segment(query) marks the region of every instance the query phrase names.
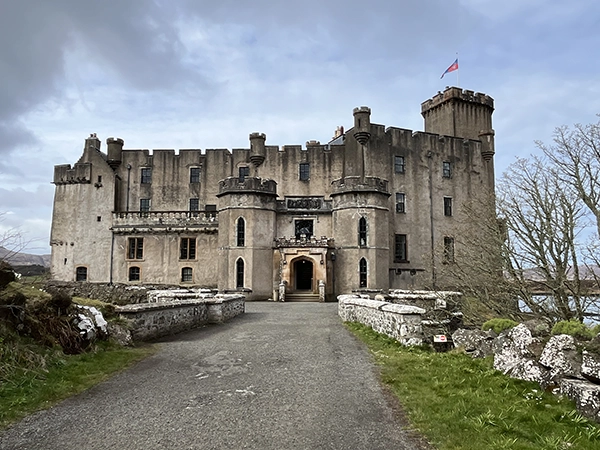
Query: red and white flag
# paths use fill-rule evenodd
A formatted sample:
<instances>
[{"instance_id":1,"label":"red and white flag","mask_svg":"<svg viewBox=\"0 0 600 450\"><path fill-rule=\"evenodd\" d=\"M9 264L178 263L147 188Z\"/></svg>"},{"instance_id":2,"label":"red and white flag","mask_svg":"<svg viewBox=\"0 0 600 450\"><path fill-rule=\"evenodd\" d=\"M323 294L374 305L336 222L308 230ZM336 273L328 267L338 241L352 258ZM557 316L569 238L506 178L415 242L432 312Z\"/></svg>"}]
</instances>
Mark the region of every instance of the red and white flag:
<instances>
[{"instance_id":1,"label":"red and white flag","mask_svg":"<svg viewBox=\"0 0 600 450\"><path fill-rule=\"evenodd\" d=\"M443 78L445 74L458 70L459 68L458 57L446 70L443 74L442 73L441 79Z\"/></svg>"}]
</instances>

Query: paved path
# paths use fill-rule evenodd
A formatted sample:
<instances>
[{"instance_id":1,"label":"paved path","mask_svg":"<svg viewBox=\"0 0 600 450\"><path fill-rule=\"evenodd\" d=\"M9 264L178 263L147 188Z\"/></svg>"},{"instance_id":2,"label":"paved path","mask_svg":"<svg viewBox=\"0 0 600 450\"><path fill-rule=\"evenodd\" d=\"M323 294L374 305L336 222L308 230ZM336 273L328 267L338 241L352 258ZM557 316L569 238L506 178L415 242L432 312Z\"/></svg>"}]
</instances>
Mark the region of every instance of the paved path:
<instances>
[{"instance_id":1,"label":"paved path","mask_svg":"<svg viewBox=\"0 0 600 450\"><path fill-rule=\"evenodd\" d=\"M125 372L49 410L38 413L22 421L0 436L0 449L59 449L63 450L128 449L375 449L413 450L419 448L403 428L377 381L376 371L366 349L342 325L337 315L337 304L299 303L247 303L247 313L223 325L214 325L163 340L161 351Z\"/></svg>"}]
</instances>

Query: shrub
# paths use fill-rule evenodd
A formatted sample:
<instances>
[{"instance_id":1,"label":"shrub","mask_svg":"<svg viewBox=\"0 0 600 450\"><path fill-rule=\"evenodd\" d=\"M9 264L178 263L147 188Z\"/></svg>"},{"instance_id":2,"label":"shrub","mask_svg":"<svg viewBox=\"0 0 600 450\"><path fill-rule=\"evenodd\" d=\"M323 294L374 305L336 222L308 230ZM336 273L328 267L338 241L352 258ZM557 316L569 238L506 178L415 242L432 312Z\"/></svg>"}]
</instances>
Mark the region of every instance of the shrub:
<instances>
[{"instance_id":1,"label":"shrub","mask_svg":"<svg viewBox=\"0 0 600 450\"><path fill-rule=\"evenodd\" d=\"M556 323L553 327L551 331L553 335L561 334L565 334L570 335L579 339L588 340L592 339L596 334L591 330L584 324L574 319L566 321L560 321Z\"/></svg>"},{"instance_id":2,"label":"shrub","mask_svg":"<svg viewBox=\"0 0 600 450\"><path fill-rule=\"evenodd\" d=\"M502 331L510 329L518 325L518 322L510 319L496 318L486 321L482 326L482 331L492 330L499 335Z\"/></svg>"}]
</instances>

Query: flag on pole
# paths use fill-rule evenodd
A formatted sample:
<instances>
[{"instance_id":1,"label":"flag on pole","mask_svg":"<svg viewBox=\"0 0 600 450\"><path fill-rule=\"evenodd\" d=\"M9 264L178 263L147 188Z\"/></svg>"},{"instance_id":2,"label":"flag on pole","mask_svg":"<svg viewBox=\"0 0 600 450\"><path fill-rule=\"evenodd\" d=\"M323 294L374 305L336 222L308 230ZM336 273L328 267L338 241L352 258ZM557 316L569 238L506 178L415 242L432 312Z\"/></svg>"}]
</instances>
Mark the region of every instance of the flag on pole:
<instances>
[{"instance_id":1,"label":"flag on pole","mask_svg":"<svg viewBox=\"0 0 600 450\"><path fill-rule=\"evenodd\" d=\"M445 74L458 70L459 68L458 57L446 70L442 75L440 79L442 79L443 78Z\"/></svg>"}]
</instances>

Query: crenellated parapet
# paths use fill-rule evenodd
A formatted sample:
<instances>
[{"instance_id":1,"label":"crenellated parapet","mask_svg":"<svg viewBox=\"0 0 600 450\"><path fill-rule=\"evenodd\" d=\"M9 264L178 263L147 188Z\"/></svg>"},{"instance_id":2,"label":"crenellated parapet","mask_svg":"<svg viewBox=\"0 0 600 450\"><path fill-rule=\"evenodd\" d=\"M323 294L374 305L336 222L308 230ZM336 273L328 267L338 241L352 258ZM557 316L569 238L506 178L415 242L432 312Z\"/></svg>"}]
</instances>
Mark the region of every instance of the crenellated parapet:
<instances>
[{"instance_id":1,"label":"crenellated parapet","mask_svg":"<svg viewBox=\"0 0 600 450\"><path fill-rule=\"evenodd\" d=\"M92 165L89 163L76 163L73 168L70 164L56 165L54 169L54 177L53 182L55 185L74 184L87 184L91 183L91 171Z\"/></svg>"},{"instance_id":2,"label":"crenellated parapet","mask_svg":"<svg viewBox=\"0 0 600 450\"><path fill-rule=\"evenodd\" d=\"M424 114L431 109L438 107L447 102L452 100L456 100L473 104L477 104L488 107L493 111L494 107L494 102L493 98L483 93L475 92L471 90L466 90L456 87L448 87L442 92L438 92L436 95L422 103L421 108L422 114Z\"/></svg>"},{"instance_id":3,"label":"crenellated parapet","mask_svg":"<svg viewBox=\"0 0 600 450\"><path fill-rule=\"evenodd\" d=\"M257 177L247 177L242 181L237 177L229 177L219 182L219 192L216 197L219 197L231 193L251 193L274 196L277 197L277 184L274 180L268 179L264 179Z\"/></svg>"},{"instance_id":4,"label":"crenellated parapet","mask_svg":"<svg viewBox=\"0 0 600 450\"><path fill-rule=\"evenodd\" d=\"M332 181L332 195L341 194L351 192L372 192L381 193L388 196L390 195L388 188L388 181L377 177L363 177L353 176L339 179Z\"/></svg>"}]
</instances>

